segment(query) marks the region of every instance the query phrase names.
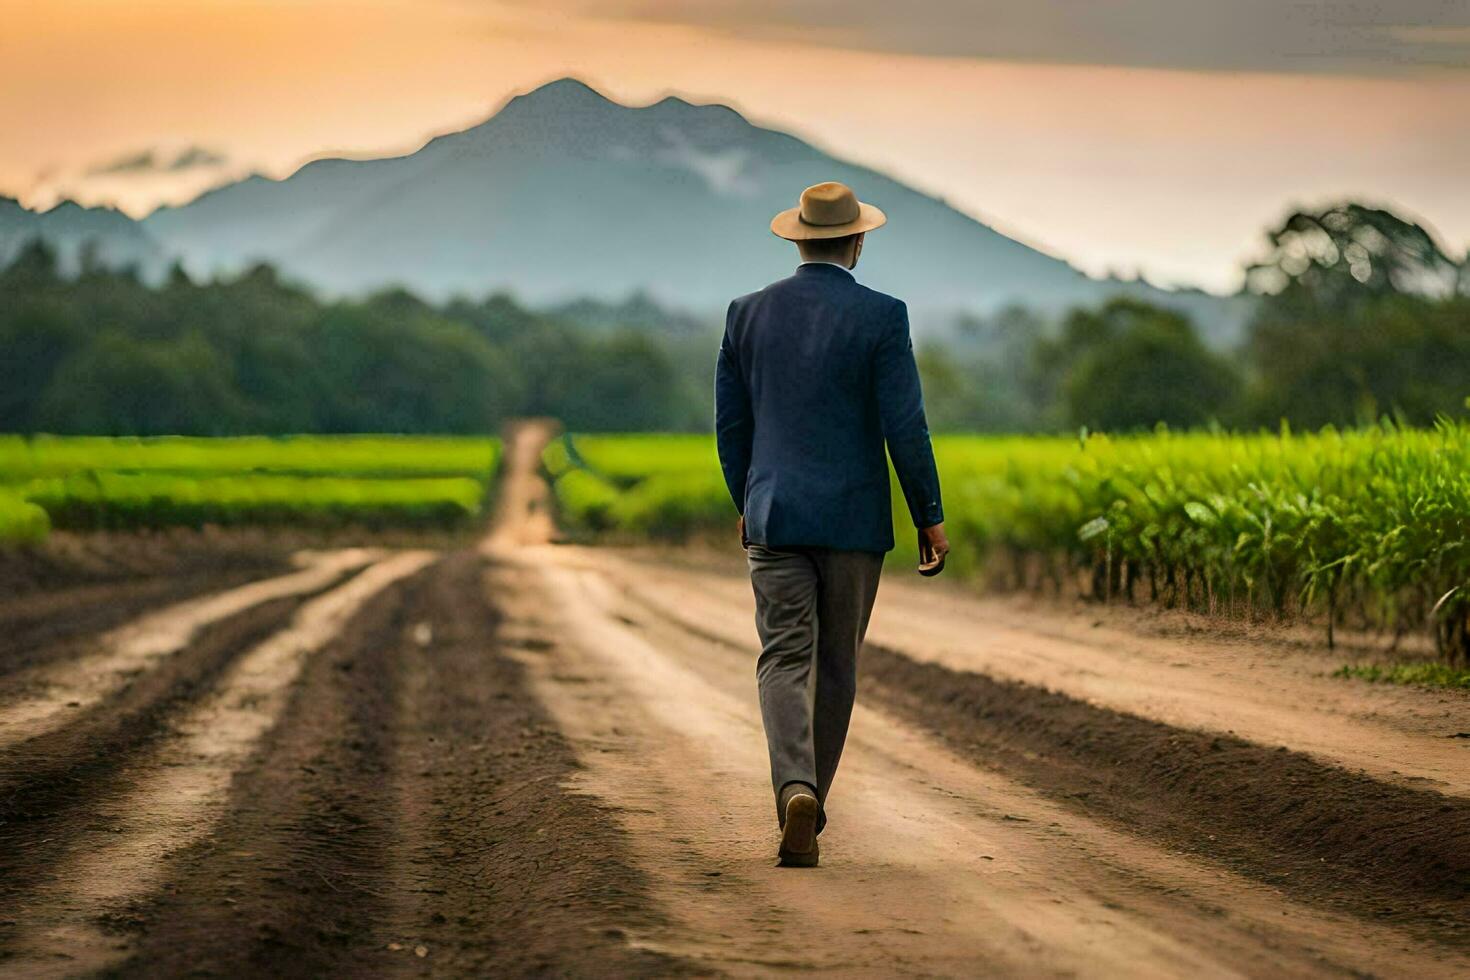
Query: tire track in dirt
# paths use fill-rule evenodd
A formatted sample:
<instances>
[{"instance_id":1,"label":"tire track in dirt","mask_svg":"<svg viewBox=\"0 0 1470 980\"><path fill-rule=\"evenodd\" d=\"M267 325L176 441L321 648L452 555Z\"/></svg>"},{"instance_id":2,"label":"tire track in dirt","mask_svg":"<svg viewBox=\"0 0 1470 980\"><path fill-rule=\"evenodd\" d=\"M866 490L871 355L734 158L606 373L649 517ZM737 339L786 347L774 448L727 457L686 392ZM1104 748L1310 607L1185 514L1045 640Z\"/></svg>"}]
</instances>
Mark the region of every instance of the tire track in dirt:
<instances>
[{"instance_id":1,"label":"tire track in dirt","mask_svg":"<svg viewBox=\"0 0 1470 980\"><path fill-rule=\"evenodd\" d=\"M578 768L573 751L529 691L525 667L504 646L484 579L487 559L477 550L448 556L405 552L376 560L353 577L322 582L316 591L269 597L207 617L187 603L178 615L145 617L130 669L113 669L91 706L45 719L4 754L27 819L0 824L18 846L0 856L0 976L257 976L688 975L690 966L669 955L629 945L625 930L662 928L617 821L593 798L566 788ZM0 708L39 700L101 664L117 668L114 649L54 666L46 687L8 693ZM154 627L161 623L174 629L167 643Z\"/></svg>"},{"instance_id":2,"label":"tire track in dirt","mask_svg":"<svg viewBox=\"0 0 1470 980\"><path fill-rule=\"evenodd\" d=\"M1107 611L1091 609L1085 617L1037 603L1030 609L999 600L978 598L958 589L915 586L901 570L890 569L880 589L868 641L959 674L978 674L1062 693L1074 700L1183 728L1237 736L1265 746L1285 745L1333 765L1416 790L1432 789L1470 800L1470 743L1444 738L1470 717L1470 697L1463 692L1430 692L1382 685L1369 689L1323 676L1332 668L1301 651L1288 652L1193 637L1146 636L1104 623ZM733 623L730 638L744 642L751 586L729 561L717 572L695 566L673 567L638 556L599 552L599 559L618 568L617 577L646 600L689 623Z\"/></svg>"},{"instance_id":3,"label":"tire track in dirt","mask_svg":"<svg viewBox=\"0 0 1470 980\"><path fill-rule=\"evenodd\" d=\"M241 585L259 576L252 570L196 576L162 576L130 581L76 585L48 592L21 596L0 603L0 680L21 671L78 654L101 635L149 611Z\"/></svg>"},{"instance_id":4,"label":"tire track in dirt","mask_svg":"<svg viewBox=\"0 0 1470 980\"><path fill-rule=\"evenodd\" d=\"M1452 977L1470 967L1470 961L1390 928L1296 905L1269 888L1085 819L998 774L977 769L914 730L860 705L823 846L823 867L811 874L769 869L774 831L753 680L753 650L710 640L624 599L625 580L595 555L569 549L535 549L498 580L510 626L542 641L530 654L538 689L589 768L578 784L618 808L637 856L672 924L664 931L631 934L635 943L739 975L794 969L834 970L847 975L972 975L977 972L1036 975L1336 975L1361 971Z\"/></svg>"},{"instance_id":5,"label":"tire track in dirt","mask_svg":"<svg viewBox=\"0 0 1470 980\"><path fill-rule=\"evenodd\" d=\"M481 552L488 555L511 551L521 546L542 544L552 539L556 529L549 491L539 474L542 452L550 441L560 430L560 424L550 419L524 419L508 427L505 435L505 449L495 517L490 530L481 543Z\"/></svg>"},{"instance_id":6,"label":"tire track in dirt","mask_svg":"<svg viewBox=\"0 0 1470 980\"><path fill-rule=\"evenodd\" d=\"M879 704L906 722L939 737L974 763L1006 772L1073 809L1255 878L1306 902L1397 925L1438 942L1470 949L1470 800L1372 779L1282 747L1263 746L1226 734L1179 728L1080 701L1059 692L920 662L870 641L864 648L860 699ZM722 615L689 588L658 590L628 574L617 575L626 596L651 615L739 651L744 646L746 627L728 605Z\"/></svg>"},{"instance_id":7,"label":"tire track in dirt","mask_svg":"<svg viewBox=\"0 0 1470 980\"><path fill-rule=\"evenodd\" d=\"M146 900L129 903L117 926L119 941L128 943L127 959L110 972L126 977L202 975L299 976L378 975L393 964L380 931L390 912L393 862L403 845L394 822L395 676L400 643L426 581L438 568L411 574L388 585L346 622L344 629L305 663L274 726L264 734L256 751L235 773L218 823L205 838L170 860L166 885Z\"/></svg>"},{"instance_id":8,"label":"tire track in dirt","mask_svg":"<svg viewBox=\"0 0 1470 980\"><path fill-rule=\"evenodd\" d=\"M114 698L76 716L70 724L0 754L0 904L34 884L35 876L54 865L65 853L71 838L96 822L95 805L127 789L126 766L164 731L171 715L210 689L231 660L285 626L302 598L292 597L265 603L202 630L190 647L137 678Z\"/></svg>"},{"instance_id":9,"label":"tire track in dirt","mask_svg":"<svg viewBox=\"0 0 1470 980\"><path fill-rule=\"evenodd\" d=\"M6 946L11 955L0 964L0 972L15 976L72 975L104 968L119 957L118 941L110 931L109 917L126 913L127 906L156 888L165 880L169 856L204 838L224 813L232 778L283 712L289 692L313 655L337 636L356 612L393 583L422 570L437 557L431 552L403 552L381 559L344 584L304 604L289 624L232 662L209 691L176 718L145 757L128 765L128 791L96 803L97 824L77 831L68 838L65 857L30 891L10 921Z\"/></svg>"},{"instance_id":10,"label":"tire track in dirt","mask_svg":"<svg viewBox=\"0 0 1470 980\"><path fill-rule=\"evenodd\" d=\"M975 673L1061 691L1075 699L1184 728L1207 729L1270 746L1285 745L1331 763L1420 791L1429 787L1470 801L1470 746L1445 739L1470 713L1470 698L1462 692L1431 692L1384 685L1370 688L1327 677L1341 659L1238 642L1223 643L1196 636L1148 636L1110 624L1107 609L1083 617L1038 605L1032 612L1018 604L977 600L949 589L928 594L900 580L890 602L875 614L872 639L920 661L931 662L959 673Z\"/></svg>"},{"instance_id":11,"label":"tire track in dirt","mask_svg":"<svg viewBox=\"0 0 1470 980\"><path fill-rule=\"evenodd\" d=\"M234 781L222 820L211 835L173 858L166 888L149 900L131 904L111 922L128 958L109 973L121 976L232 975L293 976L662 976L686 972L669 958L627 947L620 929L630 922L653 928L641 877L627 866L618 828L590 798L565 791L560 785L576 768L570 750L525 687L522 666L501 652L497 616L486 599L482 557L461 551L388 589L350 621L345 631L307 664L278 723Z\"/></svg>"},{"instance_id":12,"label":"tire track in dirt","mask_svg":"<svg viewBox=\"0 0 1470 980\"><path fill-rule=\"evenodd\" d=\"M1272 749L1226 735L1186 730L1088 705L1060 694L975 673L959 674L870 644L864 651L863 693L908 723L937 736L975 764L997 767L1071 808L1263 881L1302 901L1380 921L1470 952L1470 800L1389 784L1320 763L1283 747Z\"/></svg>"},{"instance_id":13,"label":"tire track in dirt","mask_svg":"<svg viewBox=\"0 0 1470 980\"><path fill-rule=\"evenodd\" d=\"M573 752L531 690L521 658L534 653L536 638L500 630L500 617L487 600L487 572L474 555L462 554L448 560L420 603L414 604L411 636L430 643L410 642L403 655L401 700L404 728L399 743L399 810L407 837L416 843L402 868L401 940L406 950L422 943L430 953L423 961L401 954L416 974L434 976L657 976L686 974L689 967L667 956L627 945L625 929L661 929L664 923L651 912L646 879L630 865L627 839L614 818L594 798L565 788L578 769Z\"/></svg>"},{"instance_id":14,"label":"tire track in dirt","mask_svg":"<svg viewBox=\"0 0 1470 980\"><path fill-rule=\"evenodd\" d=\"M146 615L99 638L93 651L75 659L46 665L7 679L7 696L0 704L0 753L64 726L70 719L120 691L134 678L187 647L201 628L272 600L314 592L378 556L378 552L362 549L347 550L302 556L302 569L284 576L257 581L222 592L187 601Z\"/></svg>"},{"instance_id":15,"label":"tire track in dirt","mask_svg":"<svg viewBox=\"0 0 1470 980\"><path fill-rule=\"evenodd\" d=\"M859 705L832 816L822 870L807 874L766 870L773 831L752 673L754 654L749 593L728 604L732 585L692 569L623 562L602 552L542 547L503 553L498 592L510 626L537 641L525 651L537 688L588 769L577 784L617 808L635 854L671 924L665 931L631 934L635 945L672 953L722 971L759 974L787 969L833 969L847 974L1206 975L1363 975L1457 976L1470 972L1470 958L1390 926L1294 903L1274 888L1117 827L956 755L917 724ZM529 500L546 491L533 470L521 470Z\"/></svg>"}]
</instances>

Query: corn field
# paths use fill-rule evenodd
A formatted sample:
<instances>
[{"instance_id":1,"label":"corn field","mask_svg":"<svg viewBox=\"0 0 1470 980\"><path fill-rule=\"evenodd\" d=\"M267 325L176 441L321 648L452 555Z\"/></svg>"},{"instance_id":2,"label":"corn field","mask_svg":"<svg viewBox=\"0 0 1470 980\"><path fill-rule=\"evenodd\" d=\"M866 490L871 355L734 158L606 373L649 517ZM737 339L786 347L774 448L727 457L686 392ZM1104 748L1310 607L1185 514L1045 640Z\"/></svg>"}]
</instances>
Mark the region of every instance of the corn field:
<instances>
[{"instance_id":1,"label":"corn field","mask_svg":"<svg viewBox=\"0 0 1470 980\"><path fill-rule=\"evenodd\" d=\"M1446 661L1464 664L1470 645L1470 426L1446 423L1425 431L1386 426L1353 431L1237 435L1161 432L1144 436L1018 437L948 436L935 439L955 571L1017 588L1081 592L1101 600L1149 601L1223 615L1321 620L1330 644L1340 626L1387 631L1397 637L1428 628ZM548 450L545 460L565 521L591 532L682 537L711 531L733 533L734 510L725 493L711 439L682 436L568 437ZM895 487L895 522L902 559L911 560L915 546Z\"/></svg>"}]
</instances>

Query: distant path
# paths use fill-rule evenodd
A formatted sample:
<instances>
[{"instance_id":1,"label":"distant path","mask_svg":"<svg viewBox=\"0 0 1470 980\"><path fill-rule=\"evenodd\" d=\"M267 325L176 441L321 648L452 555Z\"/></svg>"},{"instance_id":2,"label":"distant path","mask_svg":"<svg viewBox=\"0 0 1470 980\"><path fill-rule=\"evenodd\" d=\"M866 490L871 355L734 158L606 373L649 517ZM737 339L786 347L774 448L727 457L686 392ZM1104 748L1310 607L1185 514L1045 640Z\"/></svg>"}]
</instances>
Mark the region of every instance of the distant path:
<instances>
[{"instance_id":1,"label":"distant path","mask_svg":"<svg viewBox=\"0 0 1470 980\"><path fill-rule=\"evenodd\" d=\"M486 554L527 545L548 543L556 532L549 489L540 475L541 456L548 443L560 430L556 421L545 419L530 419L513 423L506 431L495 515L482 547Z\"/></svg>"}]
</instances>

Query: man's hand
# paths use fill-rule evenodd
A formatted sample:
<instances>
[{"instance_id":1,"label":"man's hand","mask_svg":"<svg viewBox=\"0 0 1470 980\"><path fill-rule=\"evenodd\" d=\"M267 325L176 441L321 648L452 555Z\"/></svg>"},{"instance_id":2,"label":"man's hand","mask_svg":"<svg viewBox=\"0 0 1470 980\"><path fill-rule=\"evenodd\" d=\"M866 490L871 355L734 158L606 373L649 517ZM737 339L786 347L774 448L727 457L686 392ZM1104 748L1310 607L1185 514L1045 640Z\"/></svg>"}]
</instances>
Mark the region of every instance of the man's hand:
<instances>
[{"instance_id":1,"label":"man's hand","mask_svg":"<svg viewBox=\"0 0 1470 980\"><path fill-rule=\"evenodd\" d=\"M950 549L943 522L927 528L920 529L918 533L918 542L920 559L919 570L921 575L930 576L937 575L943 570L945 559Z\"/></svg>"}]
</instances>

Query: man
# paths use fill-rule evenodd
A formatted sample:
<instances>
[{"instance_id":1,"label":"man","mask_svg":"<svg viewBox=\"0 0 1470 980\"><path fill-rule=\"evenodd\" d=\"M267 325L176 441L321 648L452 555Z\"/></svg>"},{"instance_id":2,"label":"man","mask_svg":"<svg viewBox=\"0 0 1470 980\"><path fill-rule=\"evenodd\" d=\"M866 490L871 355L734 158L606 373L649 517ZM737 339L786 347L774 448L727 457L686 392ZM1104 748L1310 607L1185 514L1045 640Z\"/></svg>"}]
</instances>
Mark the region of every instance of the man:
<instances>
[{"instance_id":1,"label":"man","mask_svg":"<svg viewBox=\"0 0 1470 980\"><path fill-rule=\"evenodd\" d=\"M757 627L762 646L756 673L781 831L779 858L782 865L810 867L818 863L817 836L825 823L824 807L845 741L855 693L856 661L874 600L884 555L894 544L885 442L920 540L921 573L938 574L948 550L939 489L904 302L857 284L853 274L867 233L886 223L885 215L842 184L828 181L805 189L796 208L781 212L770 224L775 235L795 242L803 260L794 275L732 302L716 370L716 422L718 450L725 479L737 509L757 606Z\"/></svg>"}]
</instances>

